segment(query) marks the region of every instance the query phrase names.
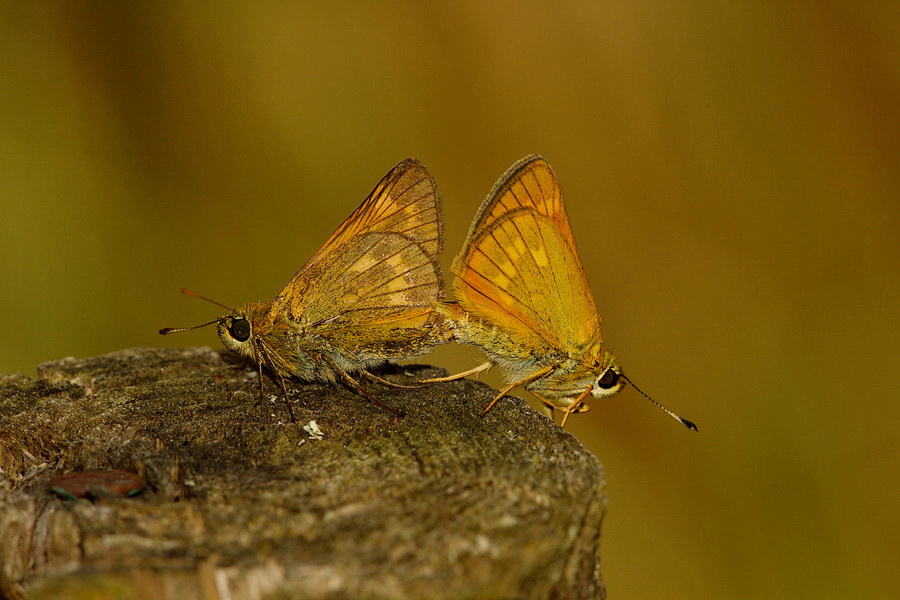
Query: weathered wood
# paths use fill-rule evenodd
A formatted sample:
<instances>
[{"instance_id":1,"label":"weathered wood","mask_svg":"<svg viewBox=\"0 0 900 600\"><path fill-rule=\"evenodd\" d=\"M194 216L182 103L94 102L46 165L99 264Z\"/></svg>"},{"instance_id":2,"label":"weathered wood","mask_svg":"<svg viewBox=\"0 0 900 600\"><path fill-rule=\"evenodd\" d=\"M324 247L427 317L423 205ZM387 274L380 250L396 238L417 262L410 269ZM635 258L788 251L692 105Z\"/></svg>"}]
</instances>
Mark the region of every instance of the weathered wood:
<instances>
[{"instance_id":1,"label":"weathered wood","mask_svg":"<svg viewBox=\"0 0 900 600\"><path fill-rule=\"evenodd\" d=\"M282 399L267 398L259 405L256 371L225 352L203 348L155 350L141 347L86 360L67 359L40 365L38 379L17 375L0 377L0 598L164 598L190 599L333 598L595 598L604 596L599 567L600 524L606 506L601 464L573 437L517 399L506 399L483 419L478 413L494 395L486 385L466 380L407 390L364 384L379 399L408 413L398 420L344 388L322 384L288 384L297 424L290 422ZM57 474L100 467L135 471L146 479L149 488L137 497L66 501L50 493L47 482ZM382 376L400 384L444 374L432 367L406 366L389 368ZM315 440L301 427L315 419L325 436Z\"/></svg>"}]
</instances>

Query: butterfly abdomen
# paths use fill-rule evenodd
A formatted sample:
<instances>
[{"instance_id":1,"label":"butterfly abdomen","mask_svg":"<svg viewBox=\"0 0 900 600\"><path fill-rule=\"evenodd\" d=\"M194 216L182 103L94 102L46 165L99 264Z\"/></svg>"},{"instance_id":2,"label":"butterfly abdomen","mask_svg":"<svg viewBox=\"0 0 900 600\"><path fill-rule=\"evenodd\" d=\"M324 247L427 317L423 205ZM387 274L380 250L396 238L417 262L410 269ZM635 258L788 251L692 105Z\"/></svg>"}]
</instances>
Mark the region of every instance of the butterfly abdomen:
<instances>
[{"instance_id":1,"label":"butterfly abdomen","mask_svg":"<svg viewBox=\"0 0 900 600\"><path fill-rule=\"evenodd\" d=\"M493 362L505 368L510 381L517 379L520 375L536 371L560 359L552 353L537 352L516 342L505 328L479 318L467 312L457 302L447 302L440 305L437 310L449 324L454 342L479 346Z\"/></svg>"}]
</instances>

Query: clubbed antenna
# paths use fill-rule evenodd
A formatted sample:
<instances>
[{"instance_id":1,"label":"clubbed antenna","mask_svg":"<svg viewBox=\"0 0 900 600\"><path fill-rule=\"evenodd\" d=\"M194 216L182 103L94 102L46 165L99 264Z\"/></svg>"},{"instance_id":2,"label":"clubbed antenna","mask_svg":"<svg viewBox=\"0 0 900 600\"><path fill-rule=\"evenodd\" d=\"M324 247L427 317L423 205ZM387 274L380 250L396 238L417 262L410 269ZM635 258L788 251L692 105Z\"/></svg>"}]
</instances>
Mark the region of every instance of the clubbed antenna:
<instances>
[{"instance_id":1,"label":"clubbed antenna","mask_svg":"<svg viewBox=\"0 0 900 600\"><path fill-rule=\"evenodd\" d=\"M632 381L623 374L619 375L624 379L642 395L649 400L656 406L681 423L686 427L694 431L698 431L697 426L691 421L676 414L652 398L635 385L634 385Z\"/></svg>"}]
</instances>

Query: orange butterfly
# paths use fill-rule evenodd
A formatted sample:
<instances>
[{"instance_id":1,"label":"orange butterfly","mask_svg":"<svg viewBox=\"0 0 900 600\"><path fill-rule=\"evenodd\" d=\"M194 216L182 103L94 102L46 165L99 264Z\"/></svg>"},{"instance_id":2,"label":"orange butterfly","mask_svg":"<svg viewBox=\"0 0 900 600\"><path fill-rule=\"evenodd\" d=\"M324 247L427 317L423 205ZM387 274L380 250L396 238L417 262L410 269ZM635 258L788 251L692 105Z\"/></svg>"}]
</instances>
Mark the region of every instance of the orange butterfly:
<instances>
[{"instance_id":1,"label":"orange butterfly","mask_svg":"<svg viewBox=\"0 0 900 600\"><path fill-rule=\"evenodd\" d=\"M397 413L368 395L350 373L358 373L386 384L367 370L389 361L423 354L434 346L449 341L449 330L435 307L443 299L443 284L437 259L442 245L442 219L439 195L431 175L416 159L406 159L388 172L363 202L269 303L251 303L237 310L226 306L232 313L206 324L218 323L218 335L227 349L247 357L277 375L284 391L284 379L293 377L304 380L340 381L381 407ZM195 328L163 329L161 335Z\"/></svg>"},{"instance_id":2,"label":"orange butterfly","mask_svg":"<svg viewBox=\"0 0 900 600\"><path fill-rule=\"evenodd\" d=\"M572 412L577 412L588 395L601 398L618 392L627 380L601 338L601 321L576 248L557 177L544 159L533 154L515 163L497 182L476 215L463 248L452 264L455 302L446 303L441 309L452 325L455 340L481 347L491 361L464 373L429 381L445 381L476 373L498 364L506 368L508 384L484 410L483 415L518 385L534 393L552 412L553 408L564 410L563 427ZM689 428L696 430L696 425L653 402Z\"/></svg>"}]
</instances>

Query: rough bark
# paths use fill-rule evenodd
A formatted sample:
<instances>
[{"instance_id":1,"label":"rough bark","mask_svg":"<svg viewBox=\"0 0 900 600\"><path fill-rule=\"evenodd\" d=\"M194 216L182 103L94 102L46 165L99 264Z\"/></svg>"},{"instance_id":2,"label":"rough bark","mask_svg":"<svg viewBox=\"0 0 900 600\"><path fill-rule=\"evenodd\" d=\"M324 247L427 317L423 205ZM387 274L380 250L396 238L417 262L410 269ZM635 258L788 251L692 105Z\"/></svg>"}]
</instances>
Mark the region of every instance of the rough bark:
<instances>
[{"instance_id":1,"label":"rough bark","mask_svg":"<svg viewBox=\"0 0 900 600\"><path fill-rule=\"evenodd\" d=\"M505 399L486 418L478 415L493 394L486 385L466 380L408 390L368 383L364 386L382 401L407 413L399 420L339 385L288 383L296 423L292 423L276 386L266 377L266 395L260 404L256 371L225 352L202 348L154 350L141 347L85 360L66 359L40 365L38 378L0 375L0 599L45 598L281 599L285 598L603 598L599 567L600 524L606 507L602 465L573 437L517 399ZM147 491L135 497L64 500L49 492L48 480L69 470L109 468L135 471L147 480ZM401 366L380 373L387 379L405 384L444 373L429 366ZM314 440L302 427L314 419L325 436Z\"/></svg>"}]
</instances>

